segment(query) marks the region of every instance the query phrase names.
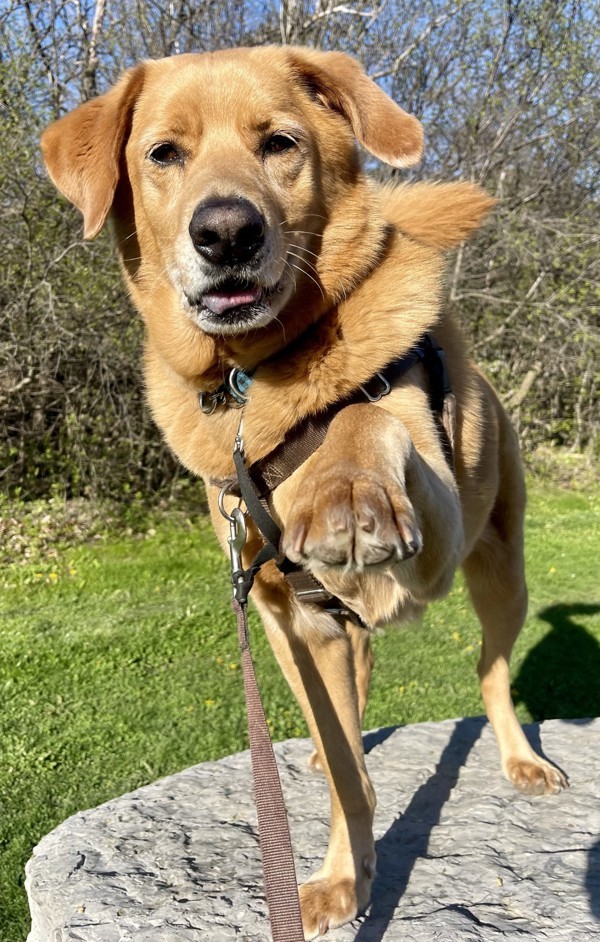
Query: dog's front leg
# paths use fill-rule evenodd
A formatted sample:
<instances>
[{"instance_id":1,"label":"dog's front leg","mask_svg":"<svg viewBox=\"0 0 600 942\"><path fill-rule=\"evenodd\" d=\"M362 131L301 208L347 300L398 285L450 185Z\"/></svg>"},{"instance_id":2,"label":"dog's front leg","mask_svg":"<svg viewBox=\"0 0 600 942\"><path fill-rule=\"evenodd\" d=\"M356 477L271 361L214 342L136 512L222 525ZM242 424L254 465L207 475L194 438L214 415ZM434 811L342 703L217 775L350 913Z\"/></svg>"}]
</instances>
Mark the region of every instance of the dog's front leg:
<instances>
[{"instance_id":1,"label":"dog's front leg","mask_svg":"<svg viewBox=\"0 0 600 942\"><path fill-rule=\"evenodd\" d=\"M319 755L320 763L328 778L331 795L331 827L329 847L322 867L300 890L304 929L307 940L347 922L368 905L375 866L375 855L372 828L375 800L374 791L365 768L351 643L344 629L330 616L287 600L275 605L258 579L254 596L279 664L303 710Z\"/></svg>"},{"instance_id":2,"label":"dog's front leg","mask_svg":"<svg viewBox=\"0 0 600 942\"><path fill-rule=\"evenodd\" d=\"M463 548L463 530L458 492L435 431L427 444L430 451L417 450L407 428L400 419L383 408L367 404L350 406L338 413L332 422L322 445L297 474L295 499L288 490L282 503L274 502L284 524L284 549L288 557L310 569L330 587L330 577L386 569L405 591L404 598L421 605L448 591ZM379 616L366 612L367 618Z\"/></svg>"}]
</instances>

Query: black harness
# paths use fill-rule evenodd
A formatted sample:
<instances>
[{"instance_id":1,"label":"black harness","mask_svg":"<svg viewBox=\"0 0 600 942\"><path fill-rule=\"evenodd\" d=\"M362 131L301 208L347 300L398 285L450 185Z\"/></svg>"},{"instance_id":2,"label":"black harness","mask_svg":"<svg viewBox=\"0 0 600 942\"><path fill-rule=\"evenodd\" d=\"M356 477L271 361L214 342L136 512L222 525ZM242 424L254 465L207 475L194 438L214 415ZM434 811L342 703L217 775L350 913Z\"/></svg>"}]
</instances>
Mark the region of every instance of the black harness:
<instances>
[{"instance_id":1,"label":"black harness","mask_svg":"<svg viewBox=\"0 0 600 942\"><path fill-rule=\"evenodd\" d=\"M394 360L348 397L336 402L320 413L306 418L289 432L283 442L266 457L247 467L243 452L243 443L240 433L236 438L233 455L237 478L213 482L221 487L220 507L225 493L233 493L240 497L263 540L263 545L246 570L241 566L241 556L232 577L235 597L241 604L245 604L257 573L267 561L273 560L300 602L316 604L325 612L337 617L351 620L364 627L368 627L362 618L336 597L331 595L313 575L291 561L280 552L281 530L269 512L268 499L270 493L293 473L320 445L335 414L349 405L367 402L378 402L390 393L395 383L415 365L421 362L427 371L429 400L448 462L453 468L454 432L454 401L444 351L429 334L425 334L409 351ZM247 391L252 381L252 376L234 368L229 375L228 380L212 393L199 393L199 404L204 413L210 415L220 406L241 408L247 400Z\"/></svg>"}]
</instances>

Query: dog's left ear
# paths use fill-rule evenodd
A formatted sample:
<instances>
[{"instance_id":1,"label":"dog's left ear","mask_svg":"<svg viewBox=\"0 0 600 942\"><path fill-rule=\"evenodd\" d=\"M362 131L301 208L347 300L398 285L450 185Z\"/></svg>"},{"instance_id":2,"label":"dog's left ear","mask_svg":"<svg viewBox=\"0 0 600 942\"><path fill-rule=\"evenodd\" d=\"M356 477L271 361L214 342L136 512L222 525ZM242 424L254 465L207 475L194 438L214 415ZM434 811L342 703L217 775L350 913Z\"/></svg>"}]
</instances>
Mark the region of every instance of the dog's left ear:
<instances>
[{"instance_id":1,"label":"dog's left ear","mask_svg":"<svg viewBox=\"0 0 600 942\"><path fill-rule=\"evenodd\" d=\"M42 135L41 145L47 169L54 184L82 213L84 218L84 239L94 238L103 228L112 205L119 177L121 156L129 131L134 104L143 84L144 65L140 65L126 72L119 82L107 93L86 102L49 126Z\"/></svg>"},{"instance_id":2,"label":"dog's left ear","mask_svg":"<svg viewBox=\"0 0 600 942\"><path fill-rule=\"evenodd\" d=\"M369 152L391 166L402 168L413 166L421 160L423 149L423 130L419 121L413 116L404 111L372 80L367 76L358 62L346 54L337 52L323 52L294 47L290 47L288 51L292 64L299 77L321 101L340 113L350 122L356 138Z\"/></svg>"}]
</instances>

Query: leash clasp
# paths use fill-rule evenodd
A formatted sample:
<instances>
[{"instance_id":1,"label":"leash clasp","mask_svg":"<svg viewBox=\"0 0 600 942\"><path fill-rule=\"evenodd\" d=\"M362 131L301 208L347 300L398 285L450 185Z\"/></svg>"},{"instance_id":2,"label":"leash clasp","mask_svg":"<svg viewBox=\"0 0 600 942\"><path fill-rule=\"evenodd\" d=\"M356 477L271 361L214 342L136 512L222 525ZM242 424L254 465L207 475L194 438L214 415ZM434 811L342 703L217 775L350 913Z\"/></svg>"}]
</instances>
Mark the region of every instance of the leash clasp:
<instances>
[{"instance_id":1,"label":"leash clasp","mask_svg":"<svg viewBox=\"0 0 600 942\"><path fill-rule=\"evenodd\" d=\"M233 587L233 595L236 600L243 604L248 596L245 587L246 581L242 563L242 552L247 536L247 528L244 514L240 506L234 507L230 515L224 508L224 499L231 485L227 484L219 491L218 506L221 513L229 522L230 532L228 539L230 550L231 580Z\"/></svg>"}]
</instances>

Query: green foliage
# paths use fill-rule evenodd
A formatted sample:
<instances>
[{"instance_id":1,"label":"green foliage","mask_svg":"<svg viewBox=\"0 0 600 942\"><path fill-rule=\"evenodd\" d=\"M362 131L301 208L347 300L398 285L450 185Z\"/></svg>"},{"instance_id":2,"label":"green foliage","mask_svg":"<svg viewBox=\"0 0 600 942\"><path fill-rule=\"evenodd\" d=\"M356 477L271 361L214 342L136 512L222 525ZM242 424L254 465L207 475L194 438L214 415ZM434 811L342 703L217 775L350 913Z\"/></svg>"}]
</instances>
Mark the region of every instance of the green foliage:
<instances>
[{"instance_id":1,"label":"green foliage","mask_svg":"<svg viewBox=\"0 0 600 942\"><path fill-rule=\"evenodd\" d=\"M0 605L2 652L0 667L2 762L0 766L0 884L0 942L25 942L29 920L23 888L23 867L38 839L67 816L190 765L246 748L245 711L236 634L229 602L228 567L204 517L176 521L138 515L134 535L109 536L80 545L89 528L90 510L79 525L42 524L55 538L36 543L2 571ZM528 504L527 531L530 614L515 651L512 675L520 719L597 715L600 711L598 677L600 654L600 599L597 592L597 561L600 550L600 499L575 491L556 491L537 484ZM431 606L421 624L376 636L374 681L365 722L365 728L482 714L476 675L480 633L460 578L446 601ZM277 740L306 734L305 722L280 673L256 617L251 613L252 646L269 723ZM55 517L56 504L46 508L46 516Z\"/></svg>"},{"instance_id":2,"label":"green foliage","mask_svg":"<svg viewBox=\"0 0 600 942\"><path fill-rule=\"evenodd\" d=\"M208 4L147 4L113 0L94 27L95 4L74 4L65 0L7 0L0 11L0 125L4 158L0 165L0 237L5 263L0 271L0 490L21 498L94 496L127 501L135 491L164 497L182 474L150 419L144 399L141 364L142 327L125 294L108 233L90 244L82 242L79 215L58 196L43 171L37 138L49 120L109 86L124 68L140 58L255 43L298 42L322 48L341 48L361 58L372 75L426 126L425 164L413 176L472 179L500 198L499 208L478 238L451 260L447 304L465 324L477 358L500 388L527 453L548 442L594 453L599 445L600 277L597 244L598 19L589 1L458 4L445 0L378 0L325 9L316 3L263 5L253 0L221 0Z\"/></svg>"}]
</instances>

